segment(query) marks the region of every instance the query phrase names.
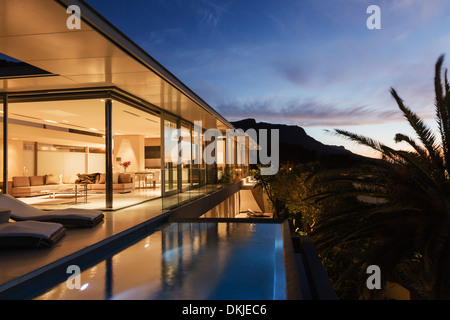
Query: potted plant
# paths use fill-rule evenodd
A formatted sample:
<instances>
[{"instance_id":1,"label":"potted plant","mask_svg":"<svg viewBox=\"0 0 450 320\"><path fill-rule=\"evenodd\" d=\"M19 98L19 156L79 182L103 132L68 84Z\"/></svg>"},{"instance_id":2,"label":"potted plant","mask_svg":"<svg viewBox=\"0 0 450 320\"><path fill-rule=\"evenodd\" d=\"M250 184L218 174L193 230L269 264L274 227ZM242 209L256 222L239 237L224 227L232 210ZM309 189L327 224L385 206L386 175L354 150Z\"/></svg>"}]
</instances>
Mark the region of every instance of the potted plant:
<instances>
[{"instance_id":1,"label":"potted plant","mask_svg":"<svg viewBox=\"0 0 450 320\"><path fill-rule=\"evenodd\" d=\"M131 161L126 161L119 164L124 168L124 171L125 173L128 167L129 166L131 165Z\"/></svg>"}]
</instances>

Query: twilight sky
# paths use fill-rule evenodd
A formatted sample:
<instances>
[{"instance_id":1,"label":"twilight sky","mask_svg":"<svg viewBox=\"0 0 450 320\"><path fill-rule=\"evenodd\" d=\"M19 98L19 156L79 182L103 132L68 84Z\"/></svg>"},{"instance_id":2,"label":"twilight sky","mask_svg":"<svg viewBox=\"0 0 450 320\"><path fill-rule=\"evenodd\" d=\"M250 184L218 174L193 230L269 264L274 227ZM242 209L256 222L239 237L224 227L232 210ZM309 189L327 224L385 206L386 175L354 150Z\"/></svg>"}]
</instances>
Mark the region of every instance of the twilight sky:
<instances>
[{"instance_id":1,"label":"twilight sky","mask_svg":"<svg viewBox=\"0 0 450 320\"><path fill-rule=\"evenodd\" d=\"M310 135L323 143L341 145L354 152L371 156L377 155L340 137L325 133L325 129L339 128L366 135L398 148L393 141L396 132L412 134L389 92L389 87L394 87L407 105L435 126L433 88L434 66L439 54L450 53L450 1L444 0L181 0L86 0L97 10L219 112L231 121L246 118L254 118L258 121L300 125ZM369 5L378 5L381 10L381 30L369 30L365 24L369 16L366 12ZM450 66L450 55L448 55L444 66Z\"/></svg>"}]
</instances>

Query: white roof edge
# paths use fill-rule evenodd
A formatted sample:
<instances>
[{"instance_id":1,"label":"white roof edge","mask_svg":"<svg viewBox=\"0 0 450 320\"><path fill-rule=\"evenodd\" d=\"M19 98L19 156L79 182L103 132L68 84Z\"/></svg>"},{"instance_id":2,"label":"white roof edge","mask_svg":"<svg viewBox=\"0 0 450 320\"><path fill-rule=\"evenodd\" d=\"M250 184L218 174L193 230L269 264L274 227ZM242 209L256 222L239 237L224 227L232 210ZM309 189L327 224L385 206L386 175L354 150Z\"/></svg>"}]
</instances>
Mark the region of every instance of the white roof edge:
<instances>
[{"instance_id":1,"label":"white roof edge","mask_svg":"<svg viewBox=\"0 0 450 320\"><path fill-rule=\"evenodd\" d=\"M109 40L120 47L123 51L137 60L144 65L148 67L160 76L168 81L194 101L206 111L212 114L230 128L235 128L232 124L209 105L193 91L149 54L132 40L122 32L84 0L70 0L70 4L67 0L52 0L67 8L69 5L76 5L80 7L81 11L81 17L83 20Z\"/></svg>"}]
</instances>

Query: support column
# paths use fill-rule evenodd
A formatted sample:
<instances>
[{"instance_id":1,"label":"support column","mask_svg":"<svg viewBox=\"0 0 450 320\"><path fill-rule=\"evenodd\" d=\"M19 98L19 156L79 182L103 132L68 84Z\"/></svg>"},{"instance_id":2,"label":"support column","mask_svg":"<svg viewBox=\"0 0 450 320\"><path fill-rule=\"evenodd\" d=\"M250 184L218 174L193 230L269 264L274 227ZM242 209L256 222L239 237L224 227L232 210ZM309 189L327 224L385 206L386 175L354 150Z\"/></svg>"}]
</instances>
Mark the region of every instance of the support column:
<instances>
[{"instance_id":1,"label":"support column","mask_svg":"<svg viewBox=\"0 0 450 320\"><path fill-rule=\"evenodd\" d=\"M113 161L112 157L113 157L112 118L112 99L107 99L105 103L105 143L106 157L105 155L106 161L105 165L106 179L105 185L106 201L106 208L113 208Z\"/></svg>"}]
</instances>

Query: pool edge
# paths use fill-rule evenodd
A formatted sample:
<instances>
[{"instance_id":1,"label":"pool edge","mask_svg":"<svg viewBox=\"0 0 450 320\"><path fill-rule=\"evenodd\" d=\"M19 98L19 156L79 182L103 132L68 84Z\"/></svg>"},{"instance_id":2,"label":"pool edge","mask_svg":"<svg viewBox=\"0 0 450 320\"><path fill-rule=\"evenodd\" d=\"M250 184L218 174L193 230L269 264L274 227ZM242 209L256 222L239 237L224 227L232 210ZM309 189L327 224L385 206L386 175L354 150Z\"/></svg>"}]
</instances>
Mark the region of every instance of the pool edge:
<instances>
[{"instance_id":1,"label":"pool edge","mask_svg":"<svg viewBox=\"0 0 450 320\"><path fill-rule=\"evenodd\" d=\"M301 300L302 297L299 278L297 265L294 254L294 250L291 237L290 228L287 220L284 220L282 224L283 251L285 268L286 286L286 300Z\"/></svg>"}]
</instances>

